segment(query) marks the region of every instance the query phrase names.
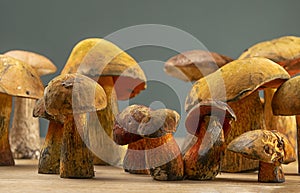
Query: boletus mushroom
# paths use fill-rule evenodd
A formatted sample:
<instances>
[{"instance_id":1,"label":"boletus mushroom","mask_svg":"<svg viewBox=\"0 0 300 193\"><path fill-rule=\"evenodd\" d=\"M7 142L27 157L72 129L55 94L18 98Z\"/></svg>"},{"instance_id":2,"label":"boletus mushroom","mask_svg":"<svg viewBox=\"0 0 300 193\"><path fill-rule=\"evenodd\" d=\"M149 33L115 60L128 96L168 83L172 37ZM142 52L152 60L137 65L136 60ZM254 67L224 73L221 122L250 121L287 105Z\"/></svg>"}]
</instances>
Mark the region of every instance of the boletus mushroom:
<instances>
[{"instance_id":1,"label":"boletus mushroom","mask_svg":"<svg viewBox=\"0 0 300 193\"><path fill-rule=\"evenodd\" d=\"M252 131L249 131L239 136L235 139L231 141L227 148L228 150L242 155L251 159L259 160L259 167L258 180L259 182L276 183L281 183L285 181L285 176L281 164L287 164L291 162L295 161L294 149L288 139L284 135L277 131L273 130L256 130Z\"/></svg>"},{"instance_id":2,"label":"boletus mushroom","mask_svg":"<svg viewBox=\"0 0 300 193\"><path fill-rule=\"evenodd\" d=\"M21 159L37 159L40 154L40 131L39 122L38 118L33 117L32 114L33 109L37 99L35 99L16 97L14 101L14 113L12 122L12 126L10 130L10 136L9 134L11 148L14 158ZM38 75L41 76L54 73L56 70L56 66L46 57L37 53L32 52L23 50L11 50L3 54L22 61L26 63L36 70Z\"/></svg>"},{"instance_id":3,"label":"boletus mushroom","mask_svg":"<svg viewBox=\"0 0 300 193\"><path fill-rule=\"evenodd\" d=\"M187 131L191 134L196 136L197 140L195 144L184 154L185 176L187 179L198 180L210 180L215 178L219 172L221 163L222 156L223 156L226 148L225 139L230 131L230 122L235 119L235 115L231 108L225 103L220 101L213 101L209 100L207 101L202 101L193 107L189 112L187 116L185 124Z\"/></svg>"},{"instance_id":4,"label":"boletus mushroom","mask_svg":"<svg viewBox=\"0 0 300 193\"><path fill-rule=\"evenodd\" d=\"M290 78L289 74L278 64L268 59L256 57L235 60L225 65L218 70L202 78L195 82L186 100L186 105L185 107L187 112L200 102L207 100L219 100L227 103L235 113L237 120L231 124L232 129L228 136L225 140L227 145L232 140L246 131L258 129L266 129L264 118L263 106L259 96L259 90L269 87L276 88L285 81ZM232 152L225 151L225 155L222 162L222 171L231 172L237 172L258 169L258 162L250 160Z\"/></svg>"},{"instance_id":5,"label":"boletus mushroom","mask_svg":"<svg viewBox=\"0 0 300 193\"><path fill-rule=\"evenodd\" d=\"M64 74L57 77L50 81L44 92L45 109L47 113L55 117L63 115L63 133L60 160L60 177L65 178L90 178L94 177L93 158L91 152L88 148L89 138L88 131L89 133L88 123L88 113L103 109L107 105L105 92L102 87L93 80L83 75L77 74Z\"/></svg>"},{"instance_id":6,"label":"boletus mushroom","mask_svg":"<svg viewBox=\"0 0 300 193\"><path fill-rule=\"evenodd\" d=\"M169 109L163 109L153 110L148 107L141 105L131 105L118 114L113 132L115 142L122 145L129 143L127 152L123 162L126 170L142 170L149 169L151 176L156 180L183 180L184 169L182 156L179 147L174 139L173 134L176 130L180 116L177 112ZM136 148L131 149L130 144L133 143L141 141L139 140L144 140L145 148L137 150Z\"/></svg>"},{"instance_id":7,"label":"boletus mushroom","mask_svg":"<svg viewBox=\"0 0 300 193\"><path fill-rule=\"evenodd\" d=\"M126 100L140 94L138 93L146 88L146 78L142 70L134 59L124 51L114 44L104 39L96 38L89 38L81 41L75 45L61 74L72 73L79 73L87 76L95 80L102 86L106 93L108 103L106 108L97 112L98 117L94 118L91 116L90 125L96 128L93 132L90 133L91 143L91 148L99 159L95 159L95 164L103 164L107 163L112 164L118 164L122 158L122 152L118 152L121 148L114 148L114 144L112 138L112 130L114 126L115 117L118 112L118 107L117 100ZM103 140L99 140L100 137Z\"/></svg>"},{"instance_id":8,"label":"boletus mushroom","mask_svg":"<svg viewBox=\"0 0 300 193\"><path fill-rule=\"evenodd\" d=\"M1 104L0 113L0 151L0 166L2 165L7 166L14 165L14 161L9 142L9 130L10 116L12 108L12 96L27 98L37 99L43 96L43 85L36 71L32 67L21 61L11 57L3 55L0 55L0 100ZM18 78L12 78L16 76Z\"/></svg>"}]
</instances>

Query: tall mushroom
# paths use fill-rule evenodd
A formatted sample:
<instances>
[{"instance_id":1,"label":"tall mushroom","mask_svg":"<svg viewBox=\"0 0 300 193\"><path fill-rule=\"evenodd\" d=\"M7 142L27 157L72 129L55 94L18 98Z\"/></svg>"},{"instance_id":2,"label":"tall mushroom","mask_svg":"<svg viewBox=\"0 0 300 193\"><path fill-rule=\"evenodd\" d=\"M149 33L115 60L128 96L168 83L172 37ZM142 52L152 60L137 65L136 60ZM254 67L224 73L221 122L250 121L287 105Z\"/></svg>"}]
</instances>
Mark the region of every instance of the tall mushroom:
<instances>
[{"instance_id":1,"label":"tall mushroom","mask_svg":"<svg viewBox=\"0 0 300 193\"><path fill-rule=\"evenodd\" d=\"M185 172L185 176L187 179L198 180L209 180L214 179L219 172L221 163L221 159L224 154L226 146L225 143L225 139L230 131L230 124L231 120L235 119L235 115L231 108L225 103L220 101L201 101L190 110L187 116L185 124L188 132L193 135L197 137L196 143L189 149L187 151L184 156Z\"/></svg>"},{"instance_id":2,"label":"tall mushroom","mask_svg":"<svg viewBox=\"0 0 300 193\"><path fill-rule=\"evenodd\" d=\"M62 144L60 158L60 177L65 178L90 178L94 177L93 159L92 155L87 146L89 143L89 130L87 122L88 122L88 113L103 109L107 105L105 92L101 86L91 79L85 76L78 74L65 74L57 77L50 81L44 92L45 108L47 113L53 116L64 116L63 123L64 121Z\"/></svg>"},{"instance_id":3,"label":"tall mushroom","mask_svg":"<svg viewBox=\"0 0 300 193\"><path fill-rule=\"evenodd\" d=\"M21 159L35 159L39 157L40 153L40 133L39 120L31 115L36 101L35 99L23 98L17 97L14 101L14 113L13 117L12 126L10 130L10 136L9 134L11 148L14 158ZM3 54L12 57L25 62L26 63L36 70L38 75L41 76L54 73L56 69L55 65L47 58L39 54L27 51L19 50L11 50Z\"/></svg>"},{"instance_id":4,"label":"tall mushroom","mask_svg":"<svg viewBox=\"0 0 300 193\"><path fill-rule=\"evenodd\" d=\"M179 118L180 118L178 113L169 109L164 109L152 110L148 107L141 105L131 105L118 114L113 132L114 134L114 141L121 145L127 144L129 143L127 152L124 161L124 168L128 170L132 173L143 170L149 169L151 176L156 180L182 180L184 172L182 156L179 148L172 134L175 132L177 127ZM137 148L131 149L130 144L140 142L142 139L144 143L144 148L136 149Z\"/></svg>"},{"instance_id":5,"label":"tall mushroom","mask_svg":"<svg viewBox=\"0 0 300 193\"><path fill-rule=\"evenodd\" d=\"M286 136L277 131L273 130L256 130L252 131L249 131L239 136L235 139L231 141L227 148L229 150L242 155L251 159L259 160L259 166L258 181L270 183L271 182L277 183L281 183L285 181L284 173L281 164L287 164L291 162L295 161L294 149L292 145L289 141Z\"/></svg>"},{"instance_id":6,"label":"tall mushroom","mask_svg":"<svg viewBox=\"0 0 300 193\"><path fill-rule=\"evenodd\" d=\"M300 113L300 99L299 101L300 95L300 76L297 76L290 79L284 83L278 88L273 97L272 103L272 107L274 115L288 116L293 115L299 115ZM298 165L298 173L300 173L300 143L300 129L298 126L297 128L297 137Z\"/></svg>"},{"instance_id":7,"label":"tall mushroom","mask_svg":"<svg viewBox=\"0 0 300 193\"><path fill-rule=\"evenodd\" d=\"M124 51L112 43L106 40L98 38L89 38L79 42L73 49L65 66L61 73L61 74L72 73L76 72L87 76L98 82L105 89L108 104L106 108L97 112L98 118L97 117L91 120L91 125L99 129L95 129L95 133L91 133L91 147L102 160L96 160L95 163L102 164L106 162L113 164L117 164L120 160L121 155L115 155L123 152L118 152L120 149L113 148L112 133L113 125L114 127L115 116L118 112L118 107L117 100L126 100L135 96L142 90L146 88L146 78L142 70L134 59ZM103 140L95 140L100 137Z\"/></svg>"},{"instance_id":8,"label":"tall mushroom","mask_svg":"<svg viewBox=\"0 0 300 193\"><path fill-rule=\"evenodd\" d=\"M226 144L246 131L258 129L265 129L263 106L260 100L258 90L268 87L276 88L285 81L290 78L289 74L279 65L266 58L260 58L251 58L235 60L225 65L215 72L195 82L186 100L186 110L187 112L196 104L204 100L220 100L228 103L236 115L237 121L233 122L231 126L232 128L226 140ZM234 172L257 169L258 163L231 152L225 151L225 155L222 162L222 171Z\"/></svg>"},{"instance_id":9,"label":"tall mushroom","mask_svg":"<svg viewBox=\"0 0 300 193\"><path fill-rule=\"evenodd\" d=\"M9 140L9 131L10 115L12 108L12 96L37 99L43 95L43 85L37 73L32 67L21 61L4 55L0 55L0 95L1 99L0 118L0 165L14 165L14 161L10 147Z\"/></svg>"}]
</instances>

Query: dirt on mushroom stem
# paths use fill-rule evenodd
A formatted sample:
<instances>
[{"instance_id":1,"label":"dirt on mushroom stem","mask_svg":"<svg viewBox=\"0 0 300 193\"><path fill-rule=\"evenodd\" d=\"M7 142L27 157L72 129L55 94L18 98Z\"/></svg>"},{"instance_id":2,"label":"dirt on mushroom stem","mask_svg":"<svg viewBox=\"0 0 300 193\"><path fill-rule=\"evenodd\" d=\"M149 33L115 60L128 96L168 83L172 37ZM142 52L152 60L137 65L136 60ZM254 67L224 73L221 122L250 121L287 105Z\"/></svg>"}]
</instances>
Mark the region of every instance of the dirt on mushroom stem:
<instances>
[{"instance_id":1,"label":"dirt on mushroom stem","mask_svg":"<svg viewBox=\"0 0 300 193\"><path fill-rule=\"evenodd\" d=\"M12 153L10 148L9 139L9 130L10 116L12 108L12 98L11 96L6 94L0 93L0 100L1 104L0 113L0 166L12 166L15 164Z\"/></svg>"}]
</instances>

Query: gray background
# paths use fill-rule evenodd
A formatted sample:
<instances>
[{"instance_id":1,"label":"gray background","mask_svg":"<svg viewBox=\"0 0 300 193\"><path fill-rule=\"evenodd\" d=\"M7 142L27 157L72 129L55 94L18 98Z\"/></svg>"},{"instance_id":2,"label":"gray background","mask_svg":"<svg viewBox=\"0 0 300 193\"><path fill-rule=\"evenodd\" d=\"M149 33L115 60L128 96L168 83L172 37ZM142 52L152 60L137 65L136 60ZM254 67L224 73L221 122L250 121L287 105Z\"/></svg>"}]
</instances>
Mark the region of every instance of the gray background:
<instances>
[{"instance_id":1,"label":"gray background","mask_svg":"<svg viewBox=\"0 0 300 193\"><path fill-rule=\"evenodd\" d=\"M37 52L47 56L58 66L58 73L41 78L45 84L54 77L59 74L65 63L72 48L79 40L89 37L104 37L120 29L134 25L143 24L161 24L173 26L189 33L202 42L209 50L221 53L235 58L246 48L258 42L275 38L286 35L300 36L300 1L294 0L269 0L262 1L258 0L244 1L233 0L221 1L212 0L206 1L161 1L157 0L145 1L117 1L113 0L107 1L86 0L82 1L76 0L69 1L55 0L24 0L0 0L0 53L13 49L23 49ZM176 110L185 117L178 102L182 103L182 99L174 94L185 96L191 85L168 77L157 82L153 81L149 85L149 91L134 100L120 103L121 109L128 104L137 103L144 103L158 107L165 106ZM153 67L146 65L141 65L147 76L153 79L164 76L162 69L163 62L176 53L172 50L151 46L145 46L127 50L138 62L155 60L161 62L153 62ZM47 127L47 122L42 120L41 133L44 137ZM184 136L184 128L181 123L177 136ZM169 90L168 84L162 86L163 81L174 83ZM158 100L162 103L154 102Z\"/></svg>"}]
</instances>

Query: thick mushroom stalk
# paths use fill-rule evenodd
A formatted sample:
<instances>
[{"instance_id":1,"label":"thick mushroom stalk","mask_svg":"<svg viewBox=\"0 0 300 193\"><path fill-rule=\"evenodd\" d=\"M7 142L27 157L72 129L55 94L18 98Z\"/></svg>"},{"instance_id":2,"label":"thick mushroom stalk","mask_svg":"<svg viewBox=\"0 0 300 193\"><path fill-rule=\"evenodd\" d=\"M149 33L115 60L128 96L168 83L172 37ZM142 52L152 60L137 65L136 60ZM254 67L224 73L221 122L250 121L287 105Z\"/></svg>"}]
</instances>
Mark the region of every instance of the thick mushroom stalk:
<instances>
[{"instance_id":1,"label":"thick mushroom stalk","mask_svg":"<svg viewBox=\"0 0 300 193\"><path fill-rule=\"evenodd\" d=\"M85 76L78 74L64 74L66 75L61 75L52 80L45 89L44 99L46 112L55 117L63 115L64 117L63 135L60 156L60 177L65 178L91 178L94 176L93 163L93 158L91 152L88 148L89 142L89 136L88 134L89 130L87 122L88 113L100 110L106 107L106 96L104 91L101 86L91 79Z\"/></svg>"},{"instance_id":2,"label":"thick mushroom stalk","mask_svg":"<svg viewBox=\"0 0 300 193\"><path fill-rule=\"evenodd\" d=\"M256 130L252 131L249 131L241 135L235 139L228 145L227 150L235 152L241 154L246 157L253 159L259 160L259 166L258 181L270 183L270 182L277 183L281 183L285 181L285 179L281 164L287 164L291 162L295 161L295 156L294 149L292 145L287 138L287 137L277 131L273 130Z\"/></svg>"},{"instance_id":3,"label":"thick mushroom stalk","mask_svg":"<svg viewBox=\"0 0 300 193\"><path fill-rule=\"evenodd\" d=\"M215 178L219 172L221 163L225 150L226 145L225 143L225 139L230 131L230 124L231 120L235 119L235 115L231 109L228 105L222 102L218 101L202 101L193 108L191 110L187 115L186 124L187 131L191 134L196 136L197 140L195 144L188 149L184 156L185 172L186 178L194 180L210 180Z\"/></svg>"},{"instance_id":4,"label":"thick mushroom stalk","mask_svg":"<svg viewBox=\"0 0 300 193\"><path fill-rule=\"evenodd\" d=\"M282 84L285 81L290 78L289 74L279 65L268 59L256 57L256 58L239 59L231 62L225 65L218 70L195 82L186 100L186 110L187 112L196 104L202 101L209 100L219 100L225 102L232 108L236 115L237 121L233 122L231 131L226 139L226 144L238 136L247 131L257 129L265 129L264 115L263 106L259 97L259 90L266 88L276 88ZM222 171L233 172L237 172L258 169L258 162L253 163L253 161L243 157L240 155L226 151L222 163Z\"/></svg>"},{"instance_id":5,"label":"thick mushroom stalk","mask_svg":"<svg viewBox=\"0 0 300 193\"><path fill-rule=\"evenodd\" d=\"M37 159L40 154L40 132L39 123L39 119L32 116L32 112L35 105L36 101L35 99L22 98L15 98L14 103L14 112L12 124L9 137L10 139L11 149L13 153L13 157L19 159ZM47 58L39 54L27 51L19 50L12 50L3 54L22 61L26 63L36 70L39 76L54 73L56 69L55 65Z\"/></svg>"},{"instance_id":6,"label":"thick mushroom stalk","mask_svg":"<svg viewBox=\"0 0 300 193\"><path fill-rule=\"evenodd\" d=\"M1 143L0 147L1 151L0 158L0 165L14 165L14 161L12 155L9 143L9 132L10 114L12 106L12 96L36 99L41 97L43 94L43 85L35 70L28 65L16 59L4 55L0 55L0 92L1 96L0 119L2 120L0 126L0 143ZM18 77L18 79L14 79L12 82L12 77Z\"/></svg>"}]
</instances>

